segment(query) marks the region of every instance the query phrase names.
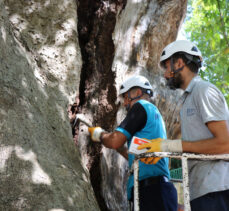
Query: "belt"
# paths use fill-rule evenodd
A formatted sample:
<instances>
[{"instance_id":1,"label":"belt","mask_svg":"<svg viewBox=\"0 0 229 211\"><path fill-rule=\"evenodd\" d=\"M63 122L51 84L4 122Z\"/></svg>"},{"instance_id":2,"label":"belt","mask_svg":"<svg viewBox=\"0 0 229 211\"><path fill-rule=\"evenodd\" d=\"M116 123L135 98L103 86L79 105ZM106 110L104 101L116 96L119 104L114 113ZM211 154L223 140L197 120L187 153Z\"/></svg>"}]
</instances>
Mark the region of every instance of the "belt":
<instances>
[{"instance_id":1,"label":"belt","mask_svg":"<svg viewBox=\"0 0 229 211\"><path fill-rule=\"evenodd\" d=\"M169 179L165 176L158 176L154 177L150 177L143 180L139 181L139 186L141 187L145 187L150 185L162 183L169 182Z\"/></svg>"}]
</instances>

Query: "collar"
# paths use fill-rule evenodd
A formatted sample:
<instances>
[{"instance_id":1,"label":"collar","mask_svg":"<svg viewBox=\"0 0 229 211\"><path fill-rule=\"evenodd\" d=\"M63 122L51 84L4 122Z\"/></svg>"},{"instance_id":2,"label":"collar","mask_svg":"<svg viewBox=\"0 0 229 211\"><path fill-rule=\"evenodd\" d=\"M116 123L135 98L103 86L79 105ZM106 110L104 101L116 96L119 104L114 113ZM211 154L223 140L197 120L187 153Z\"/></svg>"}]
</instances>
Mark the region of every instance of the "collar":
<instances>
[{"instance_id":1,"label":"collar","mask_svg":"<svg viewBox=\"0 0 229 211\"><path fill-rule=\"evenodd\" d=\"M194 77L191 81L188 86L185 90L185 92L191 93L193 89L197 82L201 81L202 80L200 76L198 76L198 75Z\"/></svg>"}]
</instances>

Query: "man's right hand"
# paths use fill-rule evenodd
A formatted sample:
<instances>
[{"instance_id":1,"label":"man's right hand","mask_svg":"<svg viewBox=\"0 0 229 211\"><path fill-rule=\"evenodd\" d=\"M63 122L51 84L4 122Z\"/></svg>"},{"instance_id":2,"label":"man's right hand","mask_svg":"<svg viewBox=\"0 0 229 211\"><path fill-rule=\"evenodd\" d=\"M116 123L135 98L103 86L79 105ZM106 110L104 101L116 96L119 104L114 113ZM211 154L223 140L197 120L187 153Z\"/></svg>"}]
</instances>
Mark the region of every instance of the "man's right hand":
<instances>
[{"instance_id":1,"label":"man's right hand","mask_svg":"<svg viewBox=\"0 0 229 211\"><path fill-rule=\"evenodd\" d=\"M106 131L100 127L89 127L88 130L91 136L91 139L95 142L101 142L100 137L101 137L101 133Z\"/></svg>"}]
</instances>

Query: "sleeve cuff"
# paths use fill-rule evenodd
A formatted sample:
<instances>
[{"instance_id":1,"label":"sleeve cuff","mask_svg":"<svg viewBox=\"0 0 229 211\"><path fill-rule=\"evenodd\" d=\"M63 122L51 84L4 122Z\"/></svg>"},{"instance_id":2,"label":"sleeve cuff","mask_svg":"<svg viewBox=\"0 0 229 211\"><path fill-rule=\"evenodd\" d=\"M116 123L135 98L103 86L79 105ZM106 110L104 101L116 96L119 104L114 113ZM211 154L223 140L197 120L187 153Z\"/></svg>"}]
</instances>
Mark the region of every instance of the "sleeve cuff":
<instances>
[{"instance_id":1,"label":"sleeve cuff","mask_svg":"<svg viewBox=\"0 0 229 211\"><path fill-rule=\"evenodd\" d=\"M124 134L127 138L129 140L130 140L132 136L129 132L124 129L120 127L116 128L115 130L120 132Z\"/></svg>"}]
</instances>

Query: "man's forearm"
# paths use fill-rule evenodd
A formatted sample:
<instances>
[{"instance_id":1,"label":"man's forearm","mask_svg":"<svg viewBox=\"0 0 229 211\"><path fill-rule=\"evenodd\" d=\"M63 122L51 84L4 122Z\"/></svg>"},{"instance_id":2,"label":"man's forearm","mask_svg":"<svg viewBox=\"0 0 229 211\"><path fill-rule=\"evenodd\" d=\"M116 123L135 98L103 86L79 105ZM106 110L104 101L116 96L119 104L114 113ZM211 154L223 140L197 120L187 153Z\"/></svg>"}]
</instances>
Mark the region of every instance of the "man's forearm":
<instances>
[{"instance_id":1,"label":"man's forearm","mask_svg":"<svg viewBox=\"0 0 229 211\"><path fill-rule=\"evenodd\" d=\"M101 142L105 147L113 149L117 149L121 147L125 144L126 140L126 138L122 133L115 131L111 133L103 132L105 133L102 133L100 140L101 138Z\"/></svg>"},{"instance_id":2,"label":"man's forearm","mask_svg":"<svg viewBox=\"0 0 229 211\"><path fill-rule=\"evenodd\" d=\"M207 126L210 131L213 135L213 138L202 140L192 142L187 140L187 142L183 141L182 144L183 151L188 152L198 153L207 154L224 154L229 153L229 127L226 121L213 121L206 123Z\"/></svg>"},{"instance_id":3,"label":"man's forearm","mask_svg":"<svg viewBox=\"0 0 229 211\"><path fill-rule=\"evenodd\" d=\"M120 154L127 160L128 160L128 150L126 146L123 146L115 150L119 153Z\"/></svg>"},{"instance_id":4,"label":"man's forearm","mask_svg":"<svg viewBox=\"0 0 229 211\"><path fill-rule=\"evenodd\" d=\"M182 144L183 152L188 152L204 154L225 154L229 153L229 140L225 140L217 138L213 137L215 138L203 140L192 142L194 141L182 141Z\"/></svg>"}]
</instances>

